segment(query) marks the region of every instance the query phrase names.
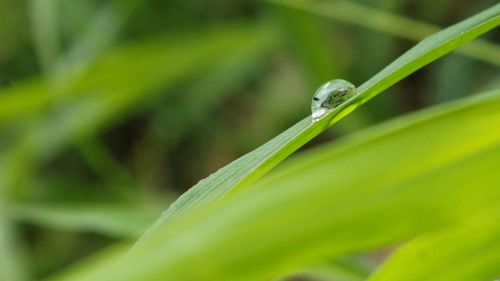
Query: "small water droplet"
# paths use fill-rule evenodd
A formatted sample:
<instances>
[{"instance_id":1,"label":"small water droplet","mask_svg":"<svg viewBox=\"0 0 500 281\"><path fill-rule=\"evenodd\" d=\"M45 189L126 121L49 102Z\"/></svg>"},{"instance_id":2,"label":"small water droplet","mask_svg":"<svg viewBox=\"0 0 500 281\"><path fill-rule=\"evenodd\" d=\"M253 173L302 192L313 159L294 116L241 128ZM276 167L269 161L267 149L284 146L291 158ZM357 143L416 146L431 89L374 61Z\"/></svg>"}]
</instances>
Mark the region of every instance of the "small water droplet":
<instances>
[{"instance_id":1,"label":"small water droplet","mask_svg":"<svg viewBox=\"0 0 500 281\"><path fill-rule=\"evenodd\" d=\"M340 79L336 79L327 82L322 85L315 93L312 99L311 106L312 114L312 118L313 122L318 121L334 109L342 104L346 101L356 95L356 87L351 83L345 80Z\"/></svg>"}]
</instances>

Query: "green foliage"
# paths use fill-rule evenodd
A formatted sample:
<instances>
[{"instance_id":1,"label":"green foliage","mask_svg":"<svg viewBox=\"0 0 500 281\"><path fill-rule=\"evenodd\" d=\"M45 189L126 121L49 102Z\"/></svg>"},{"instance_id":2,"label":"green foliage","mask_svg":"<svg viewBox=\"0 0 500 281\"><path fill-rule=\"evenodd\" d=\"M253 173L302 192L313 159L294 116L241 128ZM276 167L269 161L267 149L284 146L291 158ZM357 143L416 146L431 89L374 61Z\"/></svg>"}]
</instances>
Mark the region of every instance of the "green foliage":
<instances>
[{"instance_id":1,"label":"green foliage","mask_svg":"<svg viewBox=\"0 0 500 281\"><path fill-rule=\"evenodd\" d=\"M500 156L500 135L498 131L488 129L500 122L500 91L473 99L425 111L363 132L339 145L327 146L294 159L255 185L253 192L244 192L225 203L199 214L189 223L179 224L169 232L158 235L134 249L124 258L96 269L84 271L59 280L134 280L134 276L141 276L149 280L162 280L174 277L179 280L193 280L206 278L212 280L252 280L266 278L302 265L317 262L326 256L333 257L375 248L415 237L422 233L433 232L482 217L489 221L497 209L499 194L495 184L500 180L495 164Z\"/></svg>"},{"instance_id":2,"label":"green foliage","mask_svg":"<svg viewBox=\"0 0 500 281\"><path fill-rule=\"evenodd\" d=\"M450 1L393 2L379 0L364 6L363 1L205 1L34 0L26 2L7 0L0 4L0 57L0 277L0 281L57 280L64 281L107 280L287 280L297 275L306 280L374 281L407 280L493 280L499 277L500 248L498 223L500 140L500 93L498 86L499 46L484 38L468 42L500 25L500 5L486 0L460 8ZM358 94L314 124L307 116L312 91L321 83L332 78L348 79L358 86ZM264 141L262 146L240 157L184 192L186 187ZM392 62L387 61L409 46L394 37L420 42ZM410 75L454 50L463 55L440 60L437 65ZM485 10L443 30L437 26L446 26L481 9ZM312 149L305 143L329 142ZM443 105L434 105L435 101L459 99ZM400 117L402 113L429 106L423 110ZM431 20L432 24L402 16ZM305 151L288 158L303 146ZM397 94L378 96L386 90ZM383 69L367 80L366 75ZM169 201L172 205L160 215ZM484 93L462 98L474 92Z\"/></svg>"},{"instance_id":3,"label":"green foliage","mask_svg":"<svg viewBox=\"0 0 500 281\"><path fill-rule=\"evenodd\" d=\"M500 250L497 242L500 230L498 222L498 208L490 216L475 218L474 222L461 227L454 228L432 235L427 235L418 238L399 249L370 280L400 280L404 277L413 280L429 279L434 280L493 280L499 276L498 264Z\"/></svg>"},{"instance_id":4,"label":"green foliage","mask_svg":"<svg viewBox=\"0 0 500 281\"><path fill-rule=\"evenodd\" d=\"M345 1L317 2L313 3L302 0L282 1L284 0L265 0L273 3L300 10L328 17L352 24L360 26L414 41L418 41L431 34L438 32L439 28L433 25L410 19L384 11L368 7L351 2ZM498 66L500 65L500 47L487 41L477 40L456 51L460 53ZM363 21L358 19L363 17Z\"/></svg>"},{"instance_id":5,"label":"green foliage","mask_svg":"<svg viewBox=\"0 0 500 281\"><path fill-rule=\"evenodd\" d=\"M255 180L308 141L325 129L325 127L333 124L362 104L411 73L430 62L463 44L475 37L500 24L500 19L497 15L500 11L500 4L465 21L448 28L425 39L359 87L358 95L333 111L321 121L313 123L309 117L303 120L274 139L252 152L230 164L196 185L175 202L163 216L157 224L156 228L169 223L187 210L192 211L196 208L201 208L216 201L232 189L236 189Z\"/></svg>"},{"instance_id":6,"label":"green foliage","mask_svg":"<svg viewBox=\"0 0 500 281\"><path fill-rule=\"evenodd\" d=\"M45 206L32 204L25 206L21 205L11 206L10 211L12 218L18 221L32 223L32 224L66 230L79 231L93 231L99 233L106 234L112 237L125 238L137 238L145 228L153 222L159 211L152 208L148 209L143 206L112 206L108 204L101 206L97 204L93 205L73 204L67 206L59 204L53 204Z\"/></svg>"}]
</instances>

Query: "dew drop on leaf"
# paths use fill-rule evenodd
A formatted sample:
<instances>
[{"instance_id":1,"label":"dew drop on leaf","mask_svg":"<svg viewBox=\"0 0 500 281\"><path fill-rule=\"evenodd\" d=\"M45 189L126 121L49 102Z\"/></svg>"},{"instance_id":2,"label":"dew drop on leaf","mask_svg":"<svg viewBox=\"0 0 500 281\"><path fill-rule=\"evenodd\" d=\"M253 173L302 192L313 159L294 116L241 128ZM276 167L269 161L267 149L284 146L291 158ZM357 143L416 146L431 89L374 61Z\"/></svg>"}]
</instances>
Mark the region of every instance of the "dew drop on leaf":
<instances>
[{"instance_id":1,"label":"dew drop on leaf","mask_svg":"<svg viewBox=\"0 0 500 281\"><path fill-rule=\"evenodd\" d=\"M334 109L342 104L346 101L356 95L356 87L351 83L345 80L340 79L336 79L327 82L322 85L315 93L312 99L311 106L312 113L312 117L313 123L321 119L330 112Z\"/></svg>"}]
</instances>

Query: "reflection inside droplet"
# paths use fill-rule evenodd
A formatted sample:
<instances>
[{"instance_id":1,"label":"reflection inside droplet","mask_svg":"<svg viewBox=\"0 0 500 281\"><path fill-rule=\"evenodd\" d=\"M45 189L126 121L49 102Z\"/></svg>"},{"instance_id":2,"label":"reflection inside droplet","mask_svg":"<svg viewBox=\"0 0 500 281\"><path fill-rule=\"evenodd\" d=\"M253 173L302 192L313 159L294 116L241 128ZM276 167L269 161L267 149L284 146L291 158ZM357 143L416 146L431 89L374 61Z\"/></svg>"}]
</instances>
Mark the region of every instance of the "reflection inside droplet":
<instances>
[{"instance_id":1,"label":"reflection inside droplet","mask_svg":"<svg viewBox=\"0 0 500 281\"><path fill-rule=\"evenodd\" d=\"M356 87L351 83L345 80L340 79L336 79L325 83L316 91L312 99L311 106L312 114L312 118L313 122L320 120L330 112L351 98L356 95Z\"/></svg>"}]
</instances>

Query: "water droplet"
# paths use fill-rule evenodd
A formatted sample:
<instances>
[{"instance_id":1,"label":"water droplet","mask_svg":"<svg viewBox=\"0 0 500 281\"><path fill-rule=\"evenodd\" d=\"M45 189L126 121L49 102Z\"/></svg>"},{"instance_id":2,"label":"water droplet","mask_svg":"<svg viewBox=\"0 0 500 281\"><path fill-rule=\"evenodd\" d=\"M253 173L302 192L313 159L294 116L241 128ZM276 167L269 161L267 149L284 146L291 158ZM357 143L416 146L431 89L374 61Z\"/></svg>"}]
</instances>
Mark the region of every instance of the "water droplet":
<instances>
[{"instance_id":1,"label":"water droplet","mask_svg":"<svg viewBox=\"0 0 500 281\"><path fill-rule=\"evenodd\" d=\"M356 95L356 87L351 83L345 80L340 79L336 79L325 83L316 91L312 99L311 107L312 113L312 118L313 122L318 121L334 109L342 104L351 98Z\"/></svg>"}]
</instances>

